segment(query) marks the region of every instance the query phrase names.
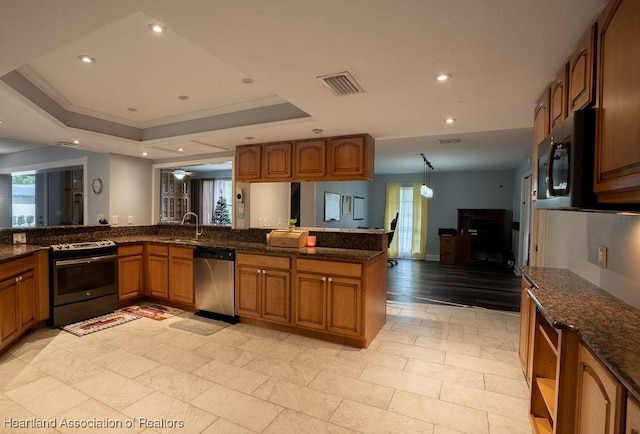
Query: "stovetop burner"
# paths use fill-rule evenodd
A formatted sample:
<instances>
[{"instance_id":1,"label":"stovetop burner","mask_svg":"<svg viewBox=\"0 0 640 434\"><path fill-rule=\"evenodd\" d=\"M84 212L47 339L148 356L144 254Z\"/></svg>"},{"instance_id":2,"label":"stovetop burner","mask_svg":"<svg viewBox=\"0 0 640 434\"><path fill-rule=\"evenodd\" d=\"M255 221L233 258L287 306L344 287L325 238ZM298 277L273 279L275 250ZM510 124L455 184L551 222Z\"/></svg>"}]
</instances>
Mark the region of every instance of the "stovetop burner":
<instances>
[{"instance_id":1,"label":"stovetop burner","mask_svg":"<svg viewBox=\"0 0 640 434\"><path fill-rule=\"evenodd\" d=\"M100 241L84 242L70 243L66 243L56 244L51 246L51 250L55 252L62 251L74 251L83 250L98 249L108 247L113 247L117 244L110 240L102 240Z\"/></svg>"}]
</instances>

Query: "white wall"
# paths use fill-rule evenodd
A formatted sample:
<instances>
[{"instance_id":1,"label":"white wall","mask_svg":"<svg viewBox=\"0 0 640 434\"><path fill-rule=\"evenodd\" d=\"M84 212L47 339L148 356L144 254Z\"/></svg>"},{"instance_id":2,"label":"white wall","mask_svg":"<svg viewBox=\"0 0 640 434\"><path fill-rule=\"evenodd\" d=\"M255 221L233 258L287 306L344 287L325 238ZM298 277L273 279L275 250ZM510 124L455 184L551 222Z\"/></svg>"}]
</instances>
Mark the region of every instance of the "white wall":
<instances>
[{"instance_id":1,"label":"white wall","mask_svg":"<svg viewBox=\"0 0 640 434\"><path fill-rule=\"evenodd\" d=\"M278 218L282 227L287 227L290 214L290 183L286 182L280 183L254 183L248 184L250 189L249 202L250 227L259 227L259 220L264 227L266 219L266 226L273 228L278 227Z\"/></svg>"},{"instance_id":2,"label":"white wall","mask_svg":"<svg viewBox=\"0 0 640 434\"><path fill-rule=\"evenodd\" d=\"M336 181L332 182L322 182L312 183L315 193L315 227L338 228L345 228L370 227L370 222L368 208L370 200L369 189L371 182L367 181ZM340 214L340 220L336 221L324 221L324 192L336 193L342 196L352 196L352 208L353 206L353 196L363 197L365 202L364 220L353 220L353 211L349 214ZM306 201L301 199L301 206Z\"/></svg>"},{"instance_id":3,"label":"white wall","mask_svg":"<svg viewBox=\"0 0 640 434\"><path fill-rule=\"evenodd\" d=\"M113 215L118 215L118 225L122 226L128 224L128 217L133 216L132 225L147 225L152 224L152 201L151 197L153 193L152 184L152 163L145 159L112 154L110 160L108 182L104 182L104 188L101 194L109 197L109 210L104 217L113 225ZM90 222L97 222L97 215L90 215ZM96 196L91 190L89 196Z\"/></svg>"},{"instance_id":4,"label":"white wall","mask_svg":"<svg viewBox=\"0 0 640 434\"><path fill-rule=\"evenodd\" d=\"M0 227L11 227L12 223L12 180L10 175L0 175Z\"/></svg>"},{"instance_id":5,"label":"white wall","mask_svg":"<svg viewBox=\"0 0 640 434\"><path fill-rule=\"evenodd\" d=\"M545 266L568 269L636 308L640 308L640 216L622 216L610 213L591 213L553 210L548 212L547 222ZM598 246L606 246L608 250L608 269L598 267Z\"/></svg>"}]
</instances>

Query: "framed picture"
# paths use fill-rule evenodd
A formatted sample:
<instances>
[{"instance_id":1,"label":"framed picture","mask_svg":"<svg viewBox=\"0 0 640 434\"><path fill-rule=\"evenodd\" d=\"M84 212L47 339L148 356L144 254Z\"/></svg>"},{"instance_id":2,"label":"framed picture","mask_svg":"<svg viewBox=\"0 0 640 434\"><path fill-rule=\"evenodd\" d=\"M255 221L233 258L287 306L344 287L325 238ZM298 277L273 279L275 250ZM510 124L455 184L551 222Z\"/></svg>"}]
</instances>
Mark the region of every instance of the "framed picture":
<instances>
[{"instance_id":1,"label":"framed picture","mask_svg":"<svg viewBox=\"0 0 640 434\"><path fill-rule=\"evenodd\" d=\"M365 211L364 205L365 205L363 197L359 197L355 196L353 198L353 219L356 220L362 220L364 219Z\"/></svg>"},{"instance_id":2,"label":"framed picture","mask_svg":"<svg viewBox=\"0 0 640 434\"><path fill-rule=\"evenodd\" d=\"M352 200L351 196L342 196L342 213L343 215L352 213Z\"/></svg>"},{"instance_id":3,"label":"framed picture","mask_svg":"<svg viewBox=\"0 0 640 434\"><path fill-rule=\"evenodd\" d=\"M324 221L339 221L340 217L341 195L336 193L324 192Z\"/></svg>"}]
</instances>

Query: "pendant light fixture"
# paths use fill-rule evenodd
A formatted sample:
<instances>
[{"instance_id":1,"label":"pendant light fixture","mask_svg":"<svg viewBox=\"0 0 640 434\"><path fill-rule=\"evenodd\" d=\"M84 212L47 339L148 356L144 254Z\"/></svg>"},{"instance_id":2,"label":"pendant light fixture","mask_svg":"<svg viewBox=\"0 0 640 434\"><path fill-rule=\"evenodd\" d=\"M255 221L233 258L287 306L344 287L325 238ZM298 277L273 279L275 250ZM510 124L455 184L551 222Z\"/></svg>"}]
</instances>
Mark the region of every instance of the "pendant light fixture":
<instances>
[{"instance_id":1,"label":"pendant light fixture","mask_svg":"<svg viewBox=\"0 0 640 434\"><path fill-rule=\"evenodd\" d=\"M434 170L434 169L430 162L426 158L422 152L421 155L423 159L425 164L424 171L424 182L420 189L420 194L426 198L432 198L434 193L432 188L428 187L428 169ZM430 174L429 176L429 184L430 182Z\"/></svg>"}]
</instances>

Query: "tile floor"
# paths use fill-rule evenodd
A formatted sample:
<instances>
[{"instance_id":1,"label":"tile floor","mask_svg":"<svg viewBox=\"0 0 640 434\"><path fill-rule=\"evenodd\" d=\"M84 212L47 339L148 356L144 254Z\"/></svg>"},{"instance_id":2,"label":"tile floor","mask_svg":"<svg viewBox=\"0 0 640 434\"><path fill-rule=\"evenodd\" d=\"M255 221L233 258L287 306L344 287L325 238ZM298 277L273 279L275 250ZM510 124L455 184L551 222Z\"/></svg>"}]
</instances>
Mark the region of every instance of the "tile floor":
<instances>
[{"instance_id":1,"label":"tile floor","mask_svg":"<svg viewBox=\"0 0 640 434\"><path fill-rule=\"evenodd\" d=\"M59 330L44 329L31 334L0 358L0 432L5 433L204 433L434 433L510 434L531 433L527 415L528 391L517 357L519 314L485 309L389 302L386 325L368 349L359 349L241 324L230 326L208 337L171 328L172 323L184 318L175 317L159 322L144 318L79 338ZM9 428L11 423L55 423L55 428ZM82 428L91 423L95 428Z\"/></svg>"}]
</instances>

